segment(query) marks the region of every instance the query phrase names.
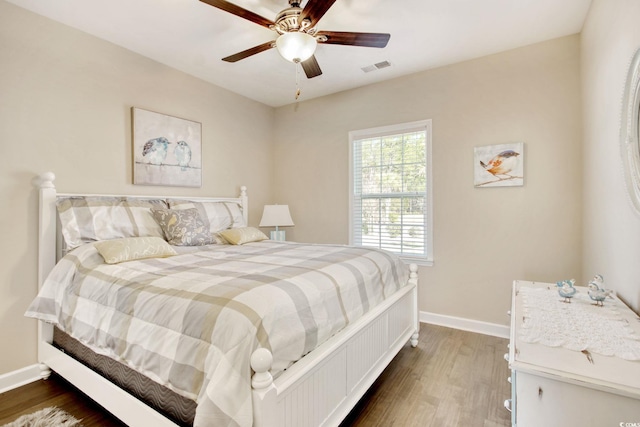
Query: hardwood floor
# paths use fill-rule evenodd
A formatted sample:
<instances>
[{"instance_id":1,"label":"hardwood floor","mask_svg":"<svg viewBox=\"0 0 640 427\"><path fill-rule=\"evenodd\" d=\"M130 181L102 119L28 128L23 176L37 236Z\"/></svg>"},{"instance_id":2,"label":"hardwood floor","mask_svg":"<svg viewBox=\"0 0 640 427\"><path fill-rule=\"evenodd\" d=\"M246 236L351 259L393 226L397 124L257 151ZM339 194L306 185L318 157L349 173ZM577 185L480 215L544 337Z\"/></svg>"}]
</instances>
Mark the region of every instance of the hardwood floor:
<instances>
[{"instance_id":1,"label":"hardwood floor","mask_svg":"<svg viewBox=\"0 0 640 427\"><path fill-rule=\"evenodd\" d=\"M126 427L126 425L105 411L96 403L84 395L60 377L53 374L48 380L40 380L10 391L0 394L0 426L11 422L23 415L31 413L44 408L54 406L66 411L81 421L84 427Z\"/></svg>"},{"instance_id":2,"label":"hardwood floor","mask_svg":"<svg viewBox=\"0 0 640 427\"><path fill-rule=\"evenodd\" d=\"M432 325L422 324L418 348L405 346L346 419L341 427L377 427L404 426L427 427L486 427L511 426L510 414L503 406L504 401L510 397L511 389L507 379L509 375L508 365L504 358L509 340Z\"/></svg>"},{"instance_id":3,"label":"hardwood floor","mask_svg":"<svg viewBox=\"0 0 640 427\"><path fill-rule=\"evenodd\" d=\"M406 345L341 425L341 427L411 426L422 427L487 427L510 426L510 413L503 407L503 403L510 395L510 385L506 380L509 374L507 363L503 358L508 340L426 324L422 324L419 344L416 349ZM22 415L50 406L58 406L80 419L85 427L120 427L124 425L60 378L54 375L48 380L35 382L0 395L0 426L10 422Z\"/></svg>"}]
</instances>

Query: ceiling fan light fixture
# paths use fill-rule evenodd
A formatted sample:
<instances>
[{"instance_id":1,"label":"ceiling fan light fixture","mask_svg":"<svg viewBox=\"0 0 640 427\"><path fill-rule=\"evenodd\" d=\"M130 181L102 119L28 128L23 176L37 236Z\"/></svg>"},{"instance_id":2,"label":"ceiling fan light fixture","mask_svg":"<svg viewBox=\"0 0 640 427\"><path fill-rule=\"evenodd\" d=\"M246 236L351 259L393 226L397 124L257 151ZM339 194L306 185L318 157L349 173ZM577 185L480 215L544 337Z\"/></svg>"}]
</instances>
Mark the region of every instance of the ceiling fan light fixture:
<instances>
[{"instance_id":1,"label":"ceiling fan light fixture","mask_svg":"<svg viewBox=\"0 0 640 427\"><path fill-rule=\"evenodd\" d=\"M280 55L285 59L293 63L303 62L310 58L314 54L317 44L315 37L303 32L295 31L282 34L276 39L276 47Z\"/></svg>"}]
</instances>

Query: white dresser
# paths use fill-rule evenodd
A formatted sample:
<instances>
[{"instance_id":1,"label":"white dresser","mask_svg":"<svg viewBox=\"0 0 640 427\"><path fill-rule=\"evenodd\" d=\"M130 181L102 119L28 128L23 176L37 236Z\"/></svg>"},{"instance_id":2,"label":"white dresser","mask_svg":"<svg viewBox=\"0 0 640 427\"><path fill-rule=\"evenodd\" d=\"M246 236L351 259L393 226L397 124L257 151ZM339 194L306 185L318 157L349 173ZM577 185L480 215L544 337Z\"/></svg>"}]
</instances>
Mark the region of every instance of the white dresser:
<instances>
[{"instance_id":1,"label":"white dresser","mask_svg":"<svg viewBox=\"0 0 640 427\"><path fill-rule=\"evenodd\" d=\"M571 303L562 303L555 284L520 281L515 281L512 292L511 327L508 359L511 371L512 399L504 403L512 412L512 425L519 427L640 427L640 360L633 360L638 347L632 338L640 339L640 318L617 298L607 298L602 308L594 306L588 296L588 288L577 286L578 292ZM580 336L590 341L587 353L572 348L581 343ZM623 330L623 339L610 339L618 334L617 330Z\"/></svg>"}]
</instances>

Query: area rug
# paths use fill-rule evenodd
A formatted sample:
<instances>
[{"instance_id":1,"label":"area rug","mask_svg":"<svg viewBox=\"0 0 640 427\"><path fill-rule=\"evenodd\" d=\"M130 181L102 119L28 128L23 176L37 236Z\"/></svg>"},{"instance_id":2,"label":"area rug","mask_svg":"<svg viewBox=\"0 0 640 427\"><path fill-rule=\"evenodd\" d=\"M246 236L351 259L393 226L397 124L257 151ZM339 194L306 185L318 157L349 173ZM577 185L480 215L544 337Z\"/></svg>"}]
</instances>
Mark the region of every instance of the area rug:
<instances>
[{"instance_id":1,"label":"area rug","mask_svg":"<svg viewBox=\"0 0 640 427\"><path fill-rule=\"evenodd\" d=\"M6 424L1 427L83 427L79 420L68 413L55 407L49 407L39 411L19 417L16 421Z\"/></svg>"}]
</instances>

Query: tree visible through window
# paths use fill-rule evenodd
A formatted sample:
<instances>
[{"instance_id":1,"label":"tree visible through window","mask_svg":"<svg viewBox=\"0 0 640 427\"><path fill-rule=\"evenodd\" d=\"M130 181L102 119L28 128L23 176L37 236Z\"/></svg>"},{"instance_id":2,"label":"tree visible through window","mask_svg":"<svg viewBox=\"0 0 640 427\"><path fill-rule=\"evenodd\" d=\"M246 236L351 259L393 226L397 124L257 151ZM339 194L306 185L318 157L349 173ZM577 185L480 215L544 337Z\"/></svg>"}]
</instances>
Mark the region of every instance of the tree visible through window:
<instances>
[{"instance_id":1,"label":"tree visible through window","mask_svg":"<svg viewBox=\"0 0 640 427\"><path fill-rule=\"evenodd\" d=\"M430 121L422 121L409 124L350 132L351 145L351 237L353 245L380 248L405 256L431 260L431 216L429 159L430 155Z\"/></svg>"}]
</instances>

